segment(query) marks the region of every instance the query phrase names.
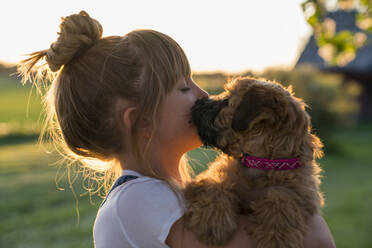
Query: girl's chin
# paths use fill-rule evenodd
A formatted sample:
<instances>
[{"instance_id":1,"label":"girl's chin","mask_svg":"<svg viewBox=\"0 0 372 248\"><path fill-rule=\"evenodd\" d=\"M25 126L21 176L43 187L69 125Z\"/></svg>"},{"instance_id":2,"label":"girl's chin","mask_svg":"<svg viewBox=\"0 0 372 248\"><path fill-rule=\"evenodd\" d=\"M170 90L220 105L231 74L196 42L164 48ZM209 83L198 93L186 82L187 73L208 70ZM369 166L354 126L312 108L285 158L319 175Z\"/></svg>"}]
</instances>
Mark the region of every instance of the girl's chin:
<instances>
[{"instance_id":1,"label":"girl's chin","mask_svg":"<svg viewBox=\"0 0 372 248\"><path fill-rule=\"evenodd\" d=\"M195 147L192 149L195 149L201 147L203 144L200 139L197 140L199 141L195 143Z\"/></svg>"},{"instance_id":2,"label":"girl's chin","mask_svg":"<svg viewBox=\"0 0 372 248\"><path fill-rule=\"evenodd\" d=\"M193 150L202 146L203 145L201 141L199 140L201 139L195 139L194 142L190 142L188 146L187 147L187 152Z\"/></svg>"}]
</instances>

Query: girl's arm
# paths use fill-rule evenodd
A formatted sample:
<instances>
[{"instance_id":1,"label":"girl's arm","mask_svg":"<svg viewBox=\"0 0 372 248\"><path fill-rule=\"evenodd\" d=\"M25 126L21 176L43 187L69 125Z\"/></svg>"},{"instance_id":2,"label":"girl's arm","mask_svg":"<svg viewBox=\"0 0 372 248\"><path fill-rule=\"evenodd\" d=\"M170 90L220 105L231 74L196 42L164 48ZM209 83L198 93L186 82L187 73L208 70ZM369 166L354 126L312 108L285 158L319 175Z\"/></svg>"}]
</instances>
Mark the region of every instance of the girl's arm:
<instances>
[{"instance_id":1,"label":"girl's arm","mask_svg":"<svg viewBox=\"0 0 372 248\"><path fill-rule=\"evenodd\" d=\"M317 214L312 217L309 224L310 226L310 232L305 236L304 243L305 248L315 247L324 248L335 248L336 246L334 240L327 224L323 218L318 214Z\"/></svg>"},{"instance_id":2,"label":"girl's arm","mask_svg":"<svg viewBox=\"0 0 372 248\"><path fill-rule=\"evenodd\" d=\"M166 240L166 244L170 247L175 248L185 248L189 247L198 248L209 248L212 246L208 246L198 241L195 236L191 231L186 230L183 226L183 218L181 218L174 223L170 231ZM250 238L246 233L245 229L249 227L246 219L243 215L239 220L238 230L231 241L225 246L217 246L220 248L233 248L238 247L253 248Z\"/></svg>"},{"instance_id":3,"label":"girl's arm","mask_svg":"<svg viewBox=\"0 0 372 248\"><path fill-rule=\"evenodd\" d=\"M327 224L324 220L320 215L314 215L310 221L310 231L305 237L304 244L306 248L316 247L323 248L334 248L336 247L332 236ZM210 247L198 241L193 233L183 228L183 217L174 223L170 231L166 240L167 245L173 248L186 248L190 247L197 248L210 248ZM238 230L231 241L227 245L223 246L219 246L219 248L236 248L240 247L253 248L253 243L249 236L248 236L246 232L251 226L250 222L249 222L247 217L241 216L239 220Z\"/></svg>"}]
</instances>

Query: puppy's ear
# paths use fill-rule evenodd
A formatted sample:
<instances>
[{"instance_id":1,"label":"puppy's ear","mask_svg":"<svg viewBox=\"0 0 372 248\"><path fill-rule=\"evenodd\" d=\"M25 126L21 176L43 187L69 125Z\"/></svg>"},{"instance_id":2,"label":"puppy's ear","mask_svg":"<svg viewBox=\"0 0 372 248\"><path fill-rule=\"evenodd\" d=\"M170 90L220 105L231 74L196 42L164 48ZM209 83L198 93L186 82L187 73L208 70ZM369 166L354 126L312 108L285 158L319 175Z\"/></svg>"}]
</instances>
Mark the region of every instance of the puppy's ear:
<instances>
[{"instance_id":1,"label":"puppy's ear","mask_svg":"<svg viewBox=\"0 0 372 248\"><path fill-rule=\"evenodd\" d=\"M252 121L263 111L267 104L268 103L264 104L265 101L261 98L265 97L261 94L257 88L252 88L247 92L246 92L242 98L240 103L236 109L232 121L232 129L236 131L243 131L247 129Z\"/></svg>"}]
</instances>

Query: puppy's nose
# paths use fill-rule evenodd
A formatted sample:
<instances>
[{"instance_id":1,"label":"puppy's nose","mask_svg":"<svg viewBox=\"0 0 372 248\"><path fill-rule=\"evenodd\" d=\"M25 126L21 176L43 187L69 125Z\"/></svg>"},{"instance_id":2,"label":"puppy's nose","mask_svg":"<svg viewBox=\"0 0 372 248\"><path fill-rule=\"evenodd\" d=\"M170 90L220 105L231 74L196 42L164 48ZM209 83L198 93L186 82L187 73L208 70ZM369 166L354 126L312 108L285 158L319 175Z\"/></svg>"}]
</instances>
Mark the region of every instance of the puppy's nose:
<instances>
[{"instance_id":1,"label":"puppy's nose","mask_svg":"<svg viewBox=\"0 0 372 248\"><path fill-rule=\"evenodd\" d=\"M195 125L197 128L198 133L203 143L208 146L217 146L217 141L220 135L220 131L215 127L214 123L215 119L222 107L219 101L214 100L211 98L205 97L196 101L191 111L192 113L190 122Z\"/></svg>"}]
</instances>

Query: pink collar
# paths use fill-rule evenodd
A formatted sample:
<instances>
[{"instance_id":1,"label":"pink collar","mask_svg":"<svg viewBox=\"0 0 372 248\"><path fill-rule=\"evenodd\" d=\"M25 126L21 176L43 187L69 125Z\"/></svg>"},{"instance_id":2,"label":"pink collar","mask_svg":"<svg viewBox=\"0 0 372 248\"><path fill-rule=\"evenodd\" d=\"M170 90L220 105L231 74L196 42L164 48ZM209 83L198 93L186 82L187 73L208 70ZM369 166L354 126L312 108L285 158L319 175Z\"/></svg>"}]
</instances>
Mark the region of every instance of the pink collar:
<instances>
[{"instance_id":1,"label":"pink collar","mask_svg":"<svg viewBox=\"0 0 372 248\"><path fill-rule=\"evenodd\" d=\"M264 170L290 170L295 169L300 167L301 165L298 158L288 159L281 159L271 160L263 158L259 158L251 156L248 156L246 153L242 158L242 164L248 168L252 168Z\"/></svg>"}]
</instances>

